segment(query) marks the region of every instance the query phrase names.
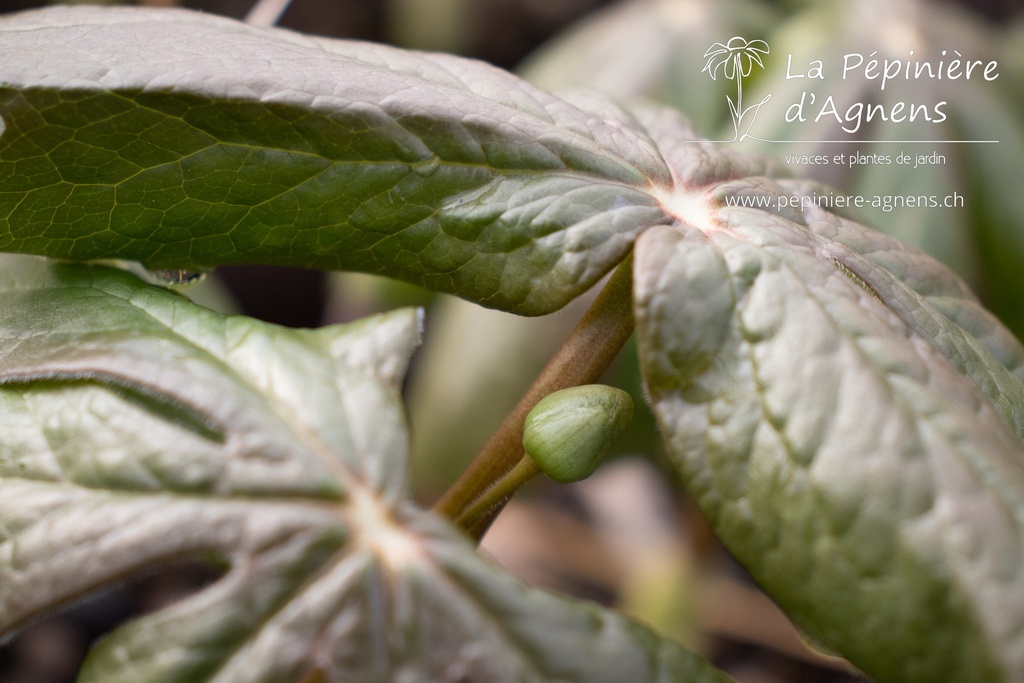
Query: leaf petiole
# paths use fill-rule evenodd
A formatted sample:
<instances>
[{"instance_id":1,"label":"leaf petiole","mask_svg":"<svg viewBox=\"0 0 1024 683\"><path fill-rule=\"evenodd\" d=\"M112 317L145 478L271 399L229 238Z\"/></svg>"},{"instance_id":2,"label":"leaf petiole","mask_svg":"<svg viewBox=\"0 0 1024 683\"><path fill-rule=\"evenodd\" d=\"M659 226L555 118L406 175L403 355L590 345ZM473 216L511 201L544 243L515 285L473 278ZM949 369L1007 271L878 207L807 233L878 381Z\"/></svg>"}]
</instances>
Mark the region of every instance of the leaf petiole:
<instances>
[{"instance_id":1,"label":"leaf petiole","mask_svg":"<svg viewBox=\"0 0 1024 683\"><path fill-rule=\"evenodd\" d=\"M471 531L483 523L489 524L492 520L519 488L541 471L540 466L525 452L515 466L471 503L454 521L463 528Z\"/></svg>"}]
</instances>

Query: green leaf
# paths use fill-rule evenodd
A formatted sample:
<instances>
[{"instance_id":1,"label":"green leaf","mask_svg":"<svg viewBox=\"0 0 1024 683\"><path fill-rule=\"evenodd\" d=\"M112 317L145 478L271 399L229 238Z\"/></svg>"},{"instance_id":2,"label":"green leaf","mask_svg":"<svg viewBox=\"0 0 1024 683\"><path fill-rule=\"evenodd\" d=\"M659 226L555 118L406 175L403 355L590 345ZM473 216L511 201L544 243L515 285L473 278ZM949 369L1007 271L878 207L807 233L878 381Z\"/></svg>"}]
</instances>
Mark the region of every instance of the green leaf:
<instances>
[{"instance_id":1,"label":"green leaf","mask_svg":"<svg viewBox=\"0 0 1024 683\"><path fill-rule=\"evenodd\" d=\"M646 190L653 183L669 183L665 165L647 140L616 120L597 118L505 72L480 62L363 43L312 38L187 11L65 7L0 17L4 55L0 75L0 250L80 260L115 257L139 261L153 268L205 268L226 263L263 262L382 273L508 310L531 315L555 310L586 289L620 260L639 231L665 218Z\"/></svg>"},{"instance_id":2,"label":"green leaf","mask_svg":"<svg viewBox=\"0 0 1024 683\"><path fill-rule=\"evenodd\" d=\"M323 681L624 681L726 681L703 660L610 612L524 587L486 564L464 538L442 520L405 502L406 434L398 389L418 333L416 311L402 310L351 324L313 331L289 330L244 318L220 316L126 273L96 266L55 265L37 257L0 257L0 633L8 633L55 607L163 563L184 557L215 558L228 566L225 576L202 592L120 628L94 648L80 675L81 682L290 681L318 669Z\"/></svg>"},{"instance_id":3,"label":"green leaf","mask_svg":"<svg viewBox=\"0 0 1024 683\"><path fill-rule=\"evenodd\" d=\"M728 205L736 197L788 198L812 191L806 184L762 178L731 180L750 160L721 158L710 174L702 149L679 145L666 156L680 184L665 205L676 207L677 223L645 231L636 244L635 301L641 362L667 443L689 487L732 552L803 628L882 681L1019 680L1024 674L1024 575L1020 572L1024 535L1024 445L1021 441L1022 388L1019 373L1022 345L985 312L951 271L918 251L821 209L751 209ZM647 116L654 138L677 137L684 124Z\"/></svg>"},{"instance_id":4,"label":"green leaf","mask_svg":"<svg viewBox=\"0 0 1024 683\"><path fill-rule=\"evenodd\" d=\"M671 110L624 109L591 94L563 101L481 63L362 44L312 39L189 13L59 8L0 20L6 59L0 65L0 249L80 259L117 256L167 268L259 261L381 272L511 311L534 314L558 308L610 269L635 244L635 303L641 363L657 418L687 483L730 549L807 632L882 681L1024 680L1024 534L1024 347L978 304L959 279L930 258L829 212L778 207L815 191L760 157L705 142ZM174 533L152 534L141 511L123 514L160 543L135 545L116 576L166 556L203 552L224 555L235 569L216 588L113 639L96 661L121 661L134 651L161 662L162 618L203 648L176 650L206 666L242 666L243 657L222 659L244 640L244 654L271 652L263 616L308 594L294 591L328 576L343 584L333 596L353 620L328 623L313 607L296 617L332 636L345 627L367 639L354 679L446 674L419 659L411 665L390 653L444 652L435 637L465 656L482 623L522 623L508 640L527 660L496 647L501 662L528 662L535 678L615 676L639 654L636 631L603 612L598 623L549 597L552 621L583 619L616 644L556 655L563 626L528 635L527 620L509 619L509 595L453 579L456 564L478 562L468 548L404 505L404 434L399 411L363 401L361 389L300 351L298 339L248 323L209 319L243 339L208 332L162 293L102 277L103 286L14 289L5 307L4 416L10 435L9 529L60 529L59 509L75 510L66 534L83 539L118 516L73 508L136 499L174 510ZM91 301L108 295L130 303L160 296L156 321L195 342L203 354L101 307L91 327L48 298L50 290ZM73 594L115 578L104 556L62 562L54 585ZM38 551L19 537L12 563L34 555L46 572L80 546L66 540ZM436 622L425 575L453 582L479 602L439 599ZM275 665L296 676L321 661L291 647ZM213 648L189 609L233 623L210 630L233 641ZM682 655L660 642L647 665L669 672ZM266 574L268 600L230 600ZM274 333L284 335L282 359L251 351ZM45 606L15 607L23 592L9 591L12 626ZM86 588L81 570L62 581L75 562L103 575ZM181 442L188 468L155 445ZM135 537L120 528L105 535L101 549ZM273 368L309 364L289 383ZM316 347L341 331L299 335ZM298 405L282 414L269 390ZM438 634L409 624L456 624ZM766 200L762 209L734 205L742 198ZM108 421L128 405L137 419ZM256 361L233 358L239 343ZM55 283L89 271L65 269ZM42 320L48 335L32 340Z\"/></svg>"},{"instance_id":5,"label":"green leaf","mask_svg":"<svg viewBox=\"0 0 1024 683\"><path fill-rule=\"evenodd\" d=\"M895 158L901 153L912 156L910 164L834 164L803 169L854 196L864 197L868 203L859 209L860 220L923 250L945 263L971 284L987 305L1017 336L1024 336L1024 310L1017 295L1019 274L1024 264L1024 242L1018 218L1024 210L1024 194L1016 191L1015 172L1024 151L1024 115L1015 99L1021 89L1013 74L1014 55L999 52L1000 41L1018 42L982 17L956 5L935 6L932 12L920 13L890 2L867 14L856 0L836 0L809 4L765 36L769 43L791 53L793 66L820 59L827 67L813 86L819 100L813 106L807 100L808 121L796 125L786 122L785 109L802 98L808 82L791 76L785 51L767 60L765 73L748 94L753 102L770 93L773 97L759 112L753 133L763 141L750 140L755 149L781 157L780 146L766 140L795 140L783 148L786 155L832 155L838 150L828 140L872 140L868 153ZM879 90L879 81L864 77L871 59L894 64L909 57L909 37L879 42L879 26L912 26L914 55L950 55L997 65L999 76L993 80L933 78L899 79L899 86ZM866 115L872 106L878 114L912 104L929 108L941 103L942 117L908 119ZM827 68L855 53L865 57L860 74ZM933 197L942 202L956 194L955 207L902 204L905 197ZM850 118L841 125L833 115L817 116L826 95ZM943 157L940 165L917 165L916 158L934 153ZM990 140L999 144L950 144L957 140ZM867 106L858 122L857 103ZM864 46L871 45L876 54L867 54Z\"/></svg>"}]
</instances>

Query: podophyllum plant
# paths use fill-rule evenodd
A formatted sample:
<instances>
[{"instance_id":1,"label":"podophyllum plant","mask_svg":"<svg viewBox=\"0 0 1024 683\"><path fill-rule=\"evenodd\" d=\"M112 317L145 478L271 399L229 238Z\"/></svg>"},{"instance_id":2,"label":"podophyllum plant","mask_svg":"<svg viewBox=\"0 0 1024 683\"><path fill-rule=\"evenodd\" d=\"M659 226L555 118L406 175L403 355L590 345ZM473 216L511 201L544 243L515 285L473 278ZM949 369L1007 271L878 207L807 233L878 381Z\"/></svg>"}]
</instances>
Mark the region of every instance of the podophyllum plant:
<instances>
[{"instance_id":1,"label":"podophyllum plant","mask_svg":"<svg viewBox=\"0 0 1024 683\"><path fill-rule=\"evenodd\" d=\"M873 141L864 153L897 158L904 153L919 157L935 152L943 157L942 164L918 165L910 171L900 164L833 164L815 166L812 173L854 196L960 195L966 200L962 209L865 205L859 215L873 226L940 259L982 293L987 306L1018 336L1024 336L1024 318L1017 291L1018 275L1024 267L1024 238L1018 218L1024 210L1024 198L1012 169L1024 155L1024 114L1018 94L1024 92L1018 72L1024 64L1024 39L968 10L965 3L936 3L925 0L825 0L809 3L789 3L783 16L767 14L759 0L708 2L687 3L658 0L622 0L539 51L526 65L525 77L547 89L598 86L616 96L649 97L682 110L714 139L730 139L734 134L736 85L721 73L715 82L707 76L716 65L725 72L728 36L764 39L773 51L756 62L739 52L738 68L750 67L751 83L742 83L744 99L751 107L771 94L771 98L748 113L747 120L757 113L744 147L795 159L836 153L829 140L855 138ZM965 57L997 63L999 75L995 80L905 79L884 89L862 73L842 74L845 55L866 54L865 65L872 59L904 60L912 49L915 55ZM869 119L856 105L863 102L890 112L902 102L922 106L943 102L944 120L883 120L877 114ZM806 122L786 122L789 105L804 102ZM828 113L815 120L830 95L843 122ZM816 59L824 65L820 79L805 77ZM706 45L713 58L708 71L699 71ZM948 140L999 140L998 144L955 144ZM907 140L934 141L925 145L908 145ZM715 85L731 89L712 91Z\"/></svg>"},{"instance_id":2,"label":"podophyllum plant","mask_svg":"<svg viewBox=\"0 0 1024 683\"><path fill-rule=\"evenodd\" d=\"M183 11L60 8L0 19L0 250L0 289L0 630L10 632L56 606L168 560L202 555L225 562L225 576L193 597L123 626L95 647L80 676L84 681L724 681L701 658L614 613L521 586L477 556L473 544L503 499L507 472L523 471L523 426L529 413L528 449L557 477L585 475L629 408L620 395L597 387L550 395L595 380L635 327L649 401L683 479L728 548L805 631L882 681L1010 681L1024 678L1024 577L1021 573L1024 503L1022 347L943 265L894 240L818 207L788 208L815 187L781 177L762 159L700 141L680 116L669 109L625 108L592 94L562 100L482 63L367 44L310 38ZM418 509L405 497L406 433L398 387L418 334L416 311L401 310L349 325L299 332L216 313L121 270L65 261L131 259L154 269L204 269L225 263L263 262L382 273L524 316L553 312L615 271L578 327L475 463L431 512ZM751 195L772 197L774 210L741 208L733 199Z\"/></svg>"}]
</instances>

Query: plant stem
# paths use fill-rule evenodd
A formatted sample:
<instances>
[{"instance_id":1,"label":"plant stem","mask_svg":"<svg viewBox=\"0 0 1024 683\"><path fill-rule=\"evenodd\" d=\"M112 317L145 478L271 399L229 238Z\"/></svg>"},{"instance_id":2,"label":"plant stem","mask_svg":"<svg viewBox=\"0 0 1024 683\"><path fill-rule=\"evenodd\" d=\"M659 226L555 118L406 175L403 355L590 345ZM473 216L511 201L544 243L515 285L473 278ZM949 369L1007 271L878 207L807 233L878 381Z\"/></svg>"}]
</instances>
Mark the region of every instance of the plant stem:
<instances>
[{"instance_id":1,"label":"plant stem","mask_svg":"<svg viewBox=\"0 0 1024 683\"><path fill-rule=\"evenodd\" d=\"M434 506L434 510L454 520L462 520L475 502L507 475L521 459L523 453L522 442L524 421L530 410L544 397L557 390L596 382L618 353L633 331L632 298L632 257L631 253L617 268L594 302L561 347L503 423L461 476ZM481 537L503 505L502 501L476 520L467 520L473 527L465 529L477 539Z\"/></svg>"},{"instance_id":2,"label":"plant stem","mask_svg":"<svg viewBox=\"0 0 1024 683\"><path fill-rule=\"evenodd\" d=\"M742 85L743 75L740 57L737 55L735 58L734 66L736 74L737 86L737 102L736 106L738 119L742 118L743 109L742 100ZM739 120L737 120L737 127L739 123Z\"/></svg>"},{"instance_id":3,"label":"plant stem","mask_svg":"<svg viewBox=\"0 0 1024 683\"><path fill-rule=\"evenodd\" d=\"M255 26L268 27L276 25L280 18L287 9L290 4L291 0L257 0L244 19L245 22Z\"/></svg>"},{"instance_id":4,"label":"plant stem","mask_svg":"<svg viewBox=\"0 0 1024 683\"><path fill-rule=\"evenodd\" d=\"M538 465L528 454L524 454L513 468L471 503L455 520L457 524L468 530L472 530L478 527L482 521L492 519L517 490L530 479L541 471Z\"/></svg>"}]
</instances>

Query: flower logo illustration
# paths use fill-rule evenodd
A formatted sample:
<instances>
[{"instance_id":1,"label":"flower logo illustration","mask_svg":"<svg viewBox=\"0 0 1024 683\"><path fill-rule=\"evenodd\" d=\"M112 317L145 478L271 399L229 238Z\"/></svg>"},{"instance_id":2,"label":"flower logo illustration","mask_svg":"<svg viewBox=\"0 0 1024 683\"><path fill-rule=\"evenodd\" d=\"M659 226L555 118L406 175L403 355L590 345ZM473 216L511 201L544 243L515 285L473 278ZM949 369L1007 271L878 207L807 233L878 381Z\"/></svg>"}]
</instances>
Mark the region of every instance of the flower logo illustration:
<instances>
[{"instance_id":1,"label":"flower logo illustration","mask_svg":"<svg viewBox=\"0 0 1024 683\"><path fill-rule=\"evenodd\" d=\"M713 80L717 80L719 70L727 80L735 80L737 85L737 96L735 101L727 94L735 134L732 142L746 138L760 107L771 98L771 94L767 95L758 103L744 109L742 99L742 79L750 75L755 64L764 69L762 56L770 53L769 45L763 40L748 41L740 36L734 36L726 44L715 42L704 54L706 62L702 72L707 71ZM740 132L743 119L750 115L742 134Z\"/></svg>"}]
</instances>

